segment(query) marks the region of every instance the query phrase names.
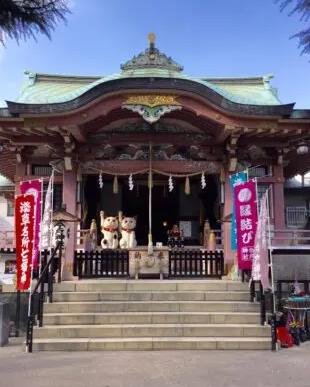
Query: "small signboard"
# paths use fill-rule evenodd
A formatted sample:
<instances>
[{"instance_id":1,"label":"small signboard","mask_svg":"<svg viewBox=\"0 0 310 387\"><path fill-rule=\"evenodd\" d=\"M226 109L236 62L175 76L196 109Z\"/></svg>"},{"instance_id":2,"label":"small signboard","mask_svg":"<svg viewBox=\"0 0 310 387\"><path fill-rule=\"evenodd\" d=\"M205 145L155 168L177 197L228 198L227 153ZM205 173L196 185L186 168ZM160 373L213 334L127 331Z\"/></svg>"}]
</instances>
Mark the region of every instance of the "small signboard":
<instances>
[{"instance_id":1,"label":"small signboard","mask_svg":"<svg viewBox=\"0 0 310 387\"><path fill-rule=\"evenodd\" d=\"M186 238L191 238L192 236L192 222L190 221L180 221L179 224L180 230L184 231L183 232L183 237Z\"/></svg>"}]
</instances>

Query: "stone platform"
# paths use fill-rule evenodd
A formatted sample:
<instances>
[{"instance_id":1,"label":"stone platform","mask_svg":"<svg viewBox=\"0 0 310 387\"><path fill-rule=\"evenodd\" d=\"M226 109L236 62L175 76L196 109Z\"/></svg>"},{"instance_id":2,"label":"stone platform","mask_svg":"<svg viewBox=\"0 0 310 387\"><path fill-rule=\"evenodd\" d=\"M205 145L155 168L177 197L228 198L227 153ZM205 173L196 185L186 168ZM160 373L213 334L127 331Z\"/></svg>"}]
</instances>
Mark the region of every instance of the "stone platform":
<instances>
[{"instance_id":1,"label":"stone platform","mask_svg":"<svg viewBox=\"0 0 310 387\"><path fill-rule=\"evenodd\" d=\"M128 350L209 349L271 349L270 327L259 325L259 304L249 302L249 294L248 285L244 283L224 280L106 280L101 280L85 280L65 282L55 285L54 303L44 305L44 327L34 329L33 350L42 351L54 350L63 351Z\"/></svg>"}]
</instances>

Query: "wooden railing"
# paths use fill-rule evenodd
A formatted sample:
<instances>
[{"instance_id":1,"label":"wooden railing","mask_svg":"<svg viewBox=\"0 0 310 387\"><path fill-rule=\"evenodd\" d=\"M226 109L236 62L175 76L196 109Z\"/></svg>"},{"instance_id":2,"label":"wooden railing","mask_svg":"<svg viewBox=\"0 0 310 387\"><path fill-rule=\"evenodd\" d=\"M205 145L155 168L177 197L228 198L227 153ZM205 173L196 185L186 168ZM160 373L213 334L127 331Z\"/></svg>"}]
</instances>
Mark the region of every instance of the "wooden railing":
<instances>
[{"instance_id":1,"label":"wooden railing","mask_svg":"<svg viewBox=\"0 0 310 387\"><path fill-rule=\"evenodd\" d=\"M117 277L129 277L129 254L127 250L103 250L101 251L75 251L74 258L74 275L80 278L94 278Z\"/></svg>"},{"instance_id":2,"label":"wooden railing","mask_svg":"<svg viewBox=\"0 0 310 387\"><path fill-rule=\"evenodd\" d=\"M214 251L192 250L188 250L171 250L169 253L169 277L212 277L221 278L224 274L224 258L223 251Z\"/></svg>"}]
</instances>

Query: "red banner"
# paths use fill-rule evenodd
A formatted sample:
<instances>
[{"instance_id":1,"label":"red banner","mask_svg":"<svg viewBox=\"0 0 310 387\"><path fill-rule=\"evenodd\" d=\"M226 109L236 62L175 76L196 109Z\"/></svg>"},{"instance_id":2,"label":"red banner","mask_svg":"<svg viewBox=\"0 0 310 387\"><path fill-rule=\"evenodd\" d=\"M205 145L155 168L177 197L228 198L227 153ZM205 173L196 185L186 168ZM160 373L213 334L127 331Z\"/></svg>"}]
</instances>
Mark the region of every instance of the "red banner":
<instances>
[{"instance_id":1,"label":"red banner","mask_svg":"<svg viewBox=\"0 0 310 387\"><path fill-rule=\"evenodd\" d=\"M34 270L38 267L39 263L39 244L41 220L42 204L42 198L43 184L42 180L38 179L37 180L25 181L20 182L20 188L21 194L32 194L35 199L35 213L34 236L34 242L32 262Z\"/></svg>"},{"instance_id":2,"label":"red banner","mask_svg":"<svg viewBox=\"0 0 310 387\"><path fill-rule=\"evenodd\" d=\"M252 264L254 253L255 238L258 218L257 211L256 183L252 181L251 181L235 186L234 197L236 216L237 238L238 268L244 270L249 270L252 268Z\"/></svg>"},{"instance_id":3,"label":"red banner","mask_svg":"<svg viewBox=\"0 0 310 387\"><path fill-rule=\"evenodd\" d=\"M27 290L30 288L31 280L31 270L33 253L34 237L35 207L35 198L31 193L26 195L20 195L15 198L15 221L16 243L16 270L17 274L16 289L19 290Z\"/></svg>"}]
</instances>

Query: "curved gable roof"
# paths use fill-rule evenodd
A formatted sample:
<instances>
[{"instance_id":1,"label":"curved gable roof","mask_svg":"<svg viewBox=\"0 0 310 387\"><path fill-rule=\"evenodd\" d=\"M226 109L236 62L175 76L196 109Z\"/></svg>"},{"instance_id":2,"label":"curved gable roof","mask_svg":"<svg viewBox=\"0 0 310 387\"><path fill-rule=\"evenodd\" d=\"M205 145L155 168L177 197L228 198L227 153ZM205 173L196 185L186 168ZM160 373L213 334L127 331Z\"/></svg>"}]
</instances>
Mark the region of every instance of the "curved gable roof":
<instances>
[{"instance_id":1,"label":"curved gable roof","mask_svg":"<svg viewBox=\"0 0 310 387\"><path fill-rule=\"evenodd\" d=\"M26 104L49 104L67 102L75 99L79 97L89 90L100 84L113 80L131 78L139 78L156 77L184 79L203 84L229 100L238 103L258 105L274 105L281 104L274 91L265 81L265 77L239 78L194 78L183 74L177 73L172 74L165 71L152 69L151 71L144 71L126 72L104 77L77 77L28 73L29 79L15 102Z\"/></svg>"},{"instance_id":2,"label":"curved gable roof","mask_svg":"<svg viewBox=\"0 0 310 387\"><path fill-rule=\"evenodd\" d=\"M89 77L67 76L27 73L29 80L22 90L20 95L15 102L8 101L7 103L10 113L19 114L54 113L69 111L80 107L103 95L117 91L143 89L147 90L166 89L185 91L197 94L222 109L235 113L250 115L264 115L289 116L292 112L294 104L282 105L278 99L275 90L269 86L270 77L230 78L194 78L183 73L183 67L155 47L155 34L150 34L150 44L148 48L122 65L120 73L105 77Z\"/></svg>"}]
</instances>

